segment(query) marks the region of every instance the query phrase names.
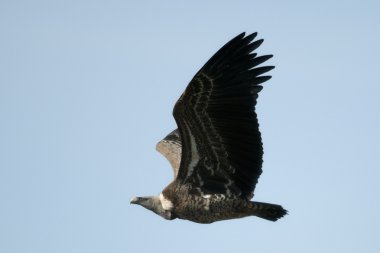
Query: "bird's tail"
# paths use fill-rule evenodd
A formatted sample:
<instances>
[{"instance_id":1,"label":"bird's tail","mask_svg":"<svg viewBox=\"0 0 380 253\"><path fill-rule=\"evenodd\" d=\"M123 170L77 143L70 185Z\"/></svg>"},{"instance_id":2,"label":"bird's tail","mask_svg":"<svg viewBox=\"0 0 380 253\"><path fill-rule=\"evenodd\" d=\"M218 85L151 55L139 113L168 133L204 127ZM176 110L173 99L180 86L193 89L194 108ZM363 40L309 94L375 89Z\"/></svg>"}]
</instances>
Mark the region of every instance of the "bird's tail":
<instances>
[{"instance_id":1,"label":"bird's tail","mask_svg":"<svg viewBox=\"0 0 380 253\"><path fill-rule=\"evenodd\" d=\"M260 202L250 202L250 208L249 206L250 214L264 219L272 221L276 221L284 216L289 212L286 210L280 205L273 204Z\"/></svg>"}]
</instances>

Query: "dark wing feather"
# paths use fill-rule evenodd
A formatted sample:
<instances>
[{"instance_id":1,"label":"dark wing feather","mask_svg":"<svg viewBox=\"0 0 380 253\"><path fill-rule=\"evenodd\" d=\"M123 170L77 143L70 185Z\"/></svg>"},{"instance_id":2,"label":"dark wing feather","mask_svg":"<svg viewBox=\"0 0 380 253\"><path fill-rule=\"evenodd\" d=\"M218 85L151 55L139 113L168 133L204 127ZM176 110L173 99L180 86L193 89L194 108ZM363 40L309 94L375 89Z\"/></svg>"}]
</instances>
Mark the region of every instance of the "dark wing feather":
<instances>
[{"instance_id":1,"label":"dark wing feather","mask_svg":"<svg viewBox=\"0 0 380 253\"><path fill-rule=\"evenodd\" d=\"M258 48L264 40L253 41L257 34L256 33L246 36L242 33L223 46L201 69L194 77L174 107L173 114L178 126L182 142L182 155L178 175L176 180L183 184L190 184L195 189L193 193L199 192L203 194L216 193L237 195L248 198L252 195L256 184L261 173L263 151L257 116L254 110L258 93L263 87L259 85L267 80L271 76L260 76L274 67L256 67L273 56L269 55L257 57L252 51Z\"/></svg>"}]
</instances>

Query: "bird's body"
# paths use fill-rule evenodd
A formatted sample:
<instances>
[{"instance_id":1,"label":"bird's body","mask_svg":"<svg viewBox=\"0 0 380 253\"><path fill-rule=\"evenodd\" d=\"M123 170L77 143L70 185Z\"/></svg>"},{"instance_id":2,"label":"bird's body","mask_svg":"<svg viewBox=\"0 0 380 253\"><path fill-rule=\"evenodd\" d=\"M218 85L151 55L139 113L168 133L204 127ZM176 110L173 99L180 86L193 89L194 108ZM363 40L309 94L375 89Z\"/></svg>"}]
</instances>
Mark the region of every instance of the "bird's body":
<instances>
[{"instance_id":1,"label":"bird's body","mask_svg":"<svg viewBox=\"0 0 380 253\"><path fill-rule=\"evenodd\" d=\"M169 185L166 191L174 192L167 200L169 201L173 200L173 211L176 215L179 218L199 223L211 223L215 221L238 218L248 216L248 202L238 198L229 198L222 194L205 195L203 196L193 194L189 194L188 189L182 189L187 187ZM163 194L166 199L164 190ZM173 191L172 188L176 189Z\"/></svg>"},{"instance_id":2,"label":"bird's body","mask_svg":"<svg viewBox=\"0 0 380 253\"><path fill-rule=\"evenodd\" d=\"M260 216L265 208L272 208L272 213L264 218L271 220L276 216L285 214L284 212L277 214L275 213L279 206L265 203L256 202L252 202L246 199L238 198L240 197L227 196L223 194L213 194L203 195L191 194L191 186L182 185L174 183L172 183L162 192L161 199L166 203L170 202L171 209L174 214L173 218L178 218L188 220L199 223L211 223L217 221L240 218L253 215Z\"/></svg>"},{"instance_id":3,"label":"bird's body","mask_svg":"<svg viewBox=\"0 0 380 253\"><path fill-rule=\"evenodd\" d=\"M261 172L263 151L256 113L254 109L259 91L263 88L259 84L269 79L269 76L260 76L274 67L255 67L273 56L259 56L250 53L261 45L262 40L250 42L256 37L256 33L245 37L242 33L225 45L212 57L194 77L175 105L173 112L178 128L157 144L156 148L168 159L172 166L174 174L174 180L162 192L159 196L152 197L134 198L131 203L142 205L167 219L179 218L201 223L209 223L222 220L240 218L248 216L255 216L274 221L284 216L287 212L280 205L249 201L253 196L254 189Z\"/></svg>"}]
</instances>

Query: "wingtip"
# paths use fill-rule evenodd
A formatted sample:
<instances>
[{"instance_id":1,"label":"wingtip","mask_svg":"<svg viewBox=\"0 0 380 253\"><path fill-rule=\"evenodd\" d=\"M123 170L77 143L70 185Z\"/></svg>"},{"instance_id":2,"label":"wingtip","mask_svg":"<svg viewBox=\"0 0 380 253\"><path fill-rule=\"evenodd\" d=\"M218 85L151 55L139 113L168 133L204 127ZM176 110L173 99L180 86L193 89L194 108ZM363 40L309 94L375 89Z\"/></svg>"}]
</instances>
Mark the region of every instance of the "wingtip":
<instances>
[{"instance_id":1,"label":"wingtip","mask_svg":"<svg viewBox=\"0 0 380 253\"><path fill-rule=\"evenodd\" d=\"M259 39L256 41L255 42L260 45L264 42L264 39Z\"/></svg>"},{"instance_id":2,"label":"wingtip","mask_svg":"<svg viewBox=\"0 0 380 253\"><path fill-rule=\"evenodd\" d=\"M246 32L244 32L240 33L240 34L235 37L237 37L241 39L247 40L251 41L257 37L258 33L256 32L250 34L246 34Z\"/></svg>"},{"instance_id":3,"label":"wingtip","mask_svg":"<svg viewBox=\"0 0 380 253\"><path fill-rule=\"evenodd\" d=\"M257 37L258 33L256 32L254 32L247 36L248 37L252 37L253 39Z\"/></svg>"},{"instance_id":4,"label":"wingtip","mask_svg":"<svg viewBox=\"0 0 380 253\"><path fill-rule=\"evenodd\" d=\"M244 38L246 34L247 33L243 32L241 33L234 37L236 38L233 39L239 39L240 40Z\"/></svg>"}]
</instances>

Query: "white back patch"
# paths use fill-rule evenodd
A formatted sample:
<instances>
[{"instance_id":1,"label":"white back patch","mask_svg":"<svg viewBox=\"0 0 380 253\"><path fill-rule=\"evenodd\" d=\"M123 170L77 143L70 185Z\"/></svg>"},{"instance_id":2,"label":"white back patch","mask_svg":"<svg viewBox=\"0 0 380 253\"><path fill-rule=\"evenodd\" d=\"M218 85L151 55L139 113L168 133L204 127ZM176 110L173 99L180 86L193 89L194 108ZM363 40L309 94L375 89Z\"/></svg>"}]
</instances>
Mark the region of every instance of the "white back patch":
<instances>
[{"instance_id":1,"label":"white back patch","mask_svg":"<svg viewBox=\"0 0 380 253\"><path fill-rule=\"evenodd\" d=\"M162 193L159 196L159 198L161 202L161 204L164 210L172 210L174 206L172 202L164 197Z\"/></svg>"}]
</instances>

